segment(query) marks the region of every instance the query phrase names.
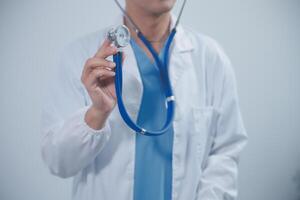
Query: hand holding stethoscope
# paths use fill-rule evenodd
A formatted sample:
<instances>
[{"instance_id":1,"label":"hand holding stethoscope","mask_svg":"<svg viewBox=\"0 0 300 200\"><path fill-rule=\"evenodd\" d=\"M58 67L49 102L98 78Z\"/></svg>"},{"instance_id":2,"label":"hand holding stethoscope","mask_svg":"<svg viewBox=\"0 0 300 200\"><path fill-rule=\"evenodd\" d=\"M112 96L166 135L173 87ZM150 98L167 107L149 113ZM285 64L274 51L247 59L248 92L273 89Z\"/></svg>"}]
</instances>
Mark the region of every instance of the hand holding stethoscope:
<instances>
[{"instance_id":1,"label":"hand holding stethoscope","mask_svg":"<svg viewBox=\"0 0 300 200\"><path fill-rule=\"evenodd\" d=\"M107 60L107 57L112 56L118 52L117 48L111 45L111 40L106 39L93 57L89 58L86 62L83 69L82 73L81 80L87 91L91 99L92 103L91 107L86 115L86 121L88 121L90 126L95 129L100 129L103 125L106 119L116 104L117 99L115 89L115 68L116 64L114 62ZM94 120L91 119L94 118Z\"/></svg>"}]
</instances>

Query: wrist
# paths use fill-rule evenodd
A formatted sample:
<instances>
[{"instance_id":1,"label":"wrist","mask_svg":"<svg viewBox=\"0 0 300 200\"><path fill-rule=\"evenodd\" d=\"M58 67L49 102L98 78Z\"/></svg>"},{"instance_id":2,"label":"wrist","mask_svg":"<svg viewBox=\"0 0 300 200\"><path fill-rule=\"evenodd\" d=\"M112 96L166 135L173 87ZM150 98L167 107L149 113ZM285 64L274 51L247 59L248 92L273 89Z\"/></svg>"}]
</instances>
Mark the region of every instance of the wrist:
<instances>
[{"instance_id":1,"label":"wrist","mask_svg":"<svg viewBox=\"0 0 300 200\"><path fill-rule=\"evenodd\" d=\"M109 115L111 111L106 109L107 110L98 108L97 107L93 105L92 104L88 110L89 110L89 111L94 117L107 116Z\"/></svg>"},{"instance_id":2,"label":"wrist","mask_svg":"<svg viewBox=\"0 0 300 200\"><path fill-rule=\"evenodd\" d=\"M101 110L95 107L96 106L91 106L87 111L85 115L85 121L90 128L97 130L102 129L110 113L110 111Z\"/></svg>"}]
</instances>

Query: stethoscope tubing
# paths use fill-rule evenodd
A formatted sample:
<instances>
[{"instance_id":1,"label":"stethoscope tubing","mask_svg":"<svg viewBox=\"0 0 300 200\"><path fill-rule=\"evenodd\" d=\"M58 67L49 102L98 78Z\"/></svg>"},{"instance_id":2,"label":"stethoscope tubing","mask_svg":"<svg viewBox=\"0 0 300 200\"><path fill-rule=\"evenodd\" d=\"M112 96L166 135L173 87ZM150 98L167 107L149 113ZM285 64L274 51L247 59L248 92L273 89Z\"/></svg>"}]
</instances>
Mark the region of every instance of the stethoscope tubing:
<instances>
[{"instance_id":1,"label":"stethoscope tubing","mask_svg":"<svg viewBox=\"0 0 300 200\"><path fill-rule=\"evenodd\" d=\"M172 123L174 117L175 107L175 100L173 94L171 83L169 76L168 70L169 58L169 53L170 47L176 33L176 28L173 28L167 40L164 51L163 63L148 40L144 36L141 32L138 32L138 36L145 45L152 55L158 68L161 73L162 80L164 86L167 104L167 116L166 121L162 129L158 130L147 130L139 126L135 123L133 121L126 110L124 103L122 99L122 83L123 79L122 74L122 52L120 51L113 56L113 59L116 64L115 87L118 105L119 110L122 117L126 124L132 129L136 132L148 136L158 136L163 134L167 132Z\"/></svg>"}]
</instances>

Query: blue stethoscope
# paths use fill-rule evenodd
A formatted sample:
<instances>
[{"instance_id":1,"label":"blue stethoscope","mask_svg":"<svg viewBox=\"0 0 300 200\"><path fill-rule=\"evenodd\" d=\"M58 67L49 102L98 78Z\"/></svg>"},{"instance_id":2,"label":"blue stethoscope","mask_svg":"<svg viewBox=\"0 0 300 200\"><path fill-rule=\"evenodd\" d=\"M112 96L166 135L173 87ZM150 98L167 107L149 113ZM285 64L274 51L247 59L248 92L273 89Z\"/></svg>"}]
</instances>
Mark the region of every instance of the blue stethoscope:
<instances>
[{"instance_id":1,"label":"blue stethoscope","mask_svg":"<svg viewBox=\"0 0 300 200\"><path fill-rule=\"evenodd\" d=\"M115 2L122 12L125 18L127 19L134 29L138 36L148 49L152 55L158 68L160 72L164 87L166 97L167 113L167 118L165 123L163 127L159 130L147 130L139 126L131 119L126 110L124 103L122 99L122 52L120 51L113 56L113 60L116 64L115 77L115 86L117 101L118 106L120 114L127 125L134 131L143 135L150 136L158 136L164 134L169 127L172 123L174 117L175 109L175 100L172 89L168 71L169 59L169 52L170 46L173 40L176 33L176 28L179 22L186 0L184 0L183 4L180 10L180 12L174 27L168 37L166 43L164 51L164 56L162 61L150 43L145 37L137 26L123 8L117 0ZM130 33L128 29L124 24L113 29L108 32L108 38L113 42L116 47L121 48L127 46L129 43L130 37Z\"/></svg>"}]
</instances>

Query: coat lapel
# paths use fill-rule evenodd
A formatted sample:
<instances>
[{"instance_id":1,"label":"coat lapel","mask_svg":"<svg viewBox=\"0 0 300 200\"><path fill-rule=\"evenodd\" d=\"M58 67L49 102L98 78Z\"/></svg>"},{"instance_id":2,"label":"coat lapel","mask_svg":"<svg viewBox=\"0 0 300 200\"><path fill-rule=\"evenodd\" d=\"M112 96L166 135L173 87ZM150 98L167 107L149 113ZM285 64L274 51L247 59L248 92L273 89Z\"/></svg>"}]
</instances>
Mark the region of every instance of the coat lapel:
<instances>
[{"instance_id":1,"label":"coat lapel","mask_svg":"<svg viewBox=\"0 0 300 200\"><path fill-rule=\"evenodd\" d=\"M178 24L177 29L176 36L175 34L173 46L170 52L169 72L172 85L174 90L176 90L176 85L181 76L182 76L187 69L188 68L192 66L192 61L190 53L194 48L190 39L186 34L181 24ZM176 20L176 16L172 14L171 28L173 28L175 24Z\"/></svg>"}]
</instances>

